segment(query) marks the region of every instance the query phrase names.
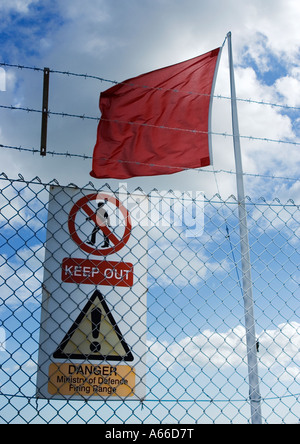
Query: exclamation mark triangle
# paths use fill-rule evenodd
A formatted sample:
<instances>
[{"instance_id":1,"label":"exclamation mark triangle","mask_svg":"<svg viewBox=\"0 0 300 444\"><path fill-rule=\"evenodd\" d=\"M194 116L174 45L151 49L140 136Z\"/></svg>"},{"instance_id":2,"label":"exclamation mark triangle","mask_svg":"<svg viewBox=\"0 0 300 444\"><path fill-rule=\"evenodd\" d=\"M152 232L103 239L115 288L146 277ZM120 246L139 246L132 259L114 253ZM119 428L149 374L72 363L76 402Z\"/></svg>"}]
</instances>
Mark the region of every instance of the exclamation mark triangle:
<instances>
[{"instance_id":1,"label":"exclamation mark triangle","mask_svg":"<svg viewBox=\"0 0 300 444\"><path fill-rule=\"evenodd\" d=\"M102 360L122 361L132 361L134 358L107 305L104 298L100 292L96 290L91 297L53 354L53 358L65 359Z\"/></svg>"}]
</instances>

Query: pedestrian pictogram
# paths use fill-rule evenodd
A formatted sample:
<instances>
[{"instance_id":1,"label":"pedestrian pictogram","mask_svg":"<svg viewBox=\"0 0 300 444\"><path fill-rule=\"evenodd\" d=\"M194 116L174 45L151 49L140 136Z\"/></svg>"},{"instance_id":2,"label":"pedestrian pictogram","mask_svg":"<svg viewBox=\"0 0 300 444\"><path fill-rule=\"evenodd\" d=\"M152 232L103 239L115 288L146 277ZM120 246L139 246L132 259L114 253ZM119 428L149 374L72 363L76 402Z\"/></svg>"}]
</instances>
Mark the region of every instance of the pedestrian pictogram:
<instances>
[{"instance_id":1,"label":"pedestrian pictogram","mask_svg":"<svg viewBox=\"0 0 300 444\"><path fill-rule=\"evenodd\" d=\"M53 355L54 358L71 360L76 359L93 360L122 361L133 361L133 356L111 312L108 307L104 298L100 292L96 290L91 297L63 339Z\"/></svg>"},{"instance_id":2,"label":"pedestrian pictogram","mask_svg":"<svg viewBox=\"0 0 300 444\"><path fill-rule=\"evenodd\" d=\"M76 244L85 252L100 256L106 256L115 253L124 247L128 241L131 233L132 226L130 216L128 211L119 200L114 197L104 193L94 193L85 196L78 200L72 208L69 214L68 226L71 237ZM123 219L124 231L121 237L115 234L110 225L110 216L107 207L109 204L115 209L119 210ZM79 222L80 215L82 220L88 221L92 222L90 234L86 237ZM98 247L97 239L102 234L103 244Z\"/></svg>"},{"instance_id":3,"label":"pedestrian pictogram","mask_svg":"<svg viewBox=\"0 0 300 444\"><path fill-rule=\"evenodd\" d=\"M98 203L98 208L94 214L96 217L96 222L93 230L91 236L91 240L87 242L90 245L95 245L97 232L98 233L100 229L101 231L101 227L106 227L104 226L110 227L110 220L109 216L107 212L103 207L108 200L106 197L103 202ZM101 248L108 248L110 245L108 236L103 232L104 239L104 243ZM93 217L89 216L85 219L90 221Z\"/></svg>"}]
</instances>

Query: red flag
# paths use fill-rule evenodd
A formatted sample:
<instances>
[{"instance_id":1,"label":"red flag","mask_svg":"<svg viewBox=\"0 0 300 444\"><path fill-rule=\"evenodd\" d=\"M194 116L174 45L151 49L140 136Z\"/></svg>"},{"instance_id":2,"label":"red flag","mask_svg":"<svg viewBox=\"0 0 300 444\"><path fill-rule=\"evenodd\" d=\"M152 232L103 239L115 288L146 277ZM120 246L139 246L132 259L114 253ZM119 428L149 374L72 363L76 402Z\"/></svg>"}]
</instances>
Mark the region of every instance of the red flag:
<instances>
[{"instance_id":1,"label":"red flag","mask_svg":"<svg viewBox=\"0 0 300 444\"><path fill-rule=\"evenodd\" d=\"M97 139L94 150L91 176L98 178L111 178L124 179L136 176L147 176L176 173L185 169L203 167L210 164L209 149L209 115L213 81L220 47L205 54L187 61L147 73L125 81L101 93L100 98L100 108L102 115L98 126Z\"/></svg>"}]
</instances>

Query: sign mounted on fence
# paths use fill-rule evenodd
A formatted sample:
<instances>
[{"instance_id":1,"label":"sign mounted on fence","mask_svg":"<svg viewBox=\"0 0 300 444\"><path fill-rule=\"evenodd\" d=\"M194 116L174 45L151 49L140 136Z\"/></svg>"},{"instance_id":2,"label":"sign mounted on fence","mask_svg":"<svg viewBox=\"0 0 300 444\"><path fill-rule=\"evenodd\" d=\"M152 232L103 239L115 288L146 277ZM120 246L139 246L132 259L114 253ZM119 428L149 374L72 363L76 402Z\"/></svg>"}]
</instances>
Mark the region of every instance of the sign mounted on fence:
<instances>
[{"instance_id":1,"label":"sign mounted on fence","mask_svg":"<svg viewBox=\"0 0 300 444\"><path fill-rule=\"evenodd\" d=\"M146 366L145 361L146 349L147 240L145 230L137 224L133 224L131 215L127 208L127 194L93 193L89 190L67 187L51 186L48 211L46 250L44 273L39 354L39 366L37 378L37 397L49 399L71 399L116 400L117 398L144 399L146 390L145 381ZM147 197L138 195L137 202L141 202Z\"/></svg>"}]
</instances>

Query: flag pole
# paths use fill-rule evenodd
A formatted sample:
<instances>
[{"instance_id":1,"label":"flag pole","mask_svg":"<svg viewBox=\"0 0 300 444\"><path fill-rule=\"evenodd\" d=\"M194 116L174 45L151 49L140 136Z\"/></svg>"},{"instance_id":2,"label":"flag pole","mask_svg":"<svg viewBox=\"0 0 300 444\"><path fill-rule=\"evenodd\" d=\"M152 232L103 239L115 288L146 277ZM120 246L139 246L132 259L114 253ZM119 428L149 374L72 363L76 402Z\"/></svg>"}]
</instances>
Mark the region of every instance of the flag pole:
<instances>
[{"instance_id":1,"label":"flag pole","mask_svg":"<svg viewBox=\"0 0 300 444\"><path fill-rule=\"evenodd\" d=\"M252 424L262 424L260 399L261 400L259 385L257 355L253 297L251 272L250 253L247 223L247 215L245 203L243 176L240 142L237 107L233 62L231 36L231 32L227 33L230 74L231 100L233 137L235 160L239 219L241 254L243 290L246 335L247 353L249 388L249 395L251 410L251 416Z\"/></svg>"}]
</instances>

